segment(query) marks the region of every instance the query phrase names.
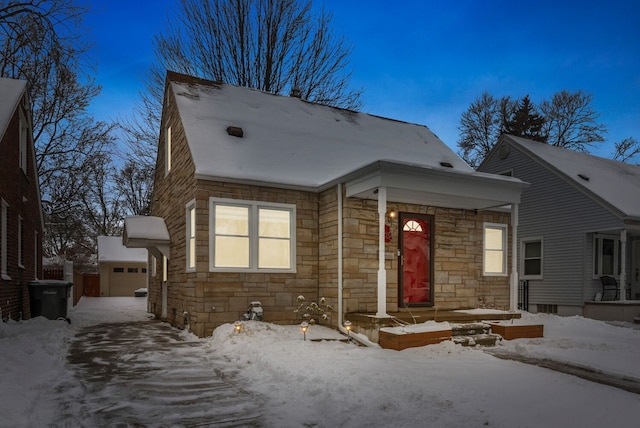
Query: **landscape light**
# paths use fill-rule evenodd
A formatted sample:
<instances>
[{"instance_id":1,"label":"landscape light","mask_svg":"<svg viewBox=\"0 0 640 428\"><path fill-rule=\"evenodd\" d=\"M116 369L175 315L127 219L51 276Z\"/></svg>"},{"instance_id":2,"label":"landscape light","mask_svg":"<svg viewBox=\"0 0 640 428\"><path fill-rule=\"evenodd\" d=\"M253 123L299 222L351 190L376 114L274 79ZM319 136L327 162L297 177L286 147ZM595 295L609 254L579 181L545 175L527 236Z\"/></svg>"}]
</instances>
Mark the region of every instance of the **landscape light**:
<instances>
[{"instance_id":1,"label":"landscape light","mask_svg":"<svg viewBox=\"0 0 640 428\"><path fill-rule=\"evenodd\" d=\"M242 322L238 320L234 322L234 331L235 333L239 333L242 329Z\"/></svg>"},{"instance_id":2,"label":"landscape light","mask_svg":"<svg viewBox=\"0 0 640 428\"><path fill-rule=\"evenodd\" d=\"M303 340L307 341L306 340L306 333L308 329L309 325L306 321L303 321L300 326L301 330L303 333Z\"/></svg>"},{"instance_id":3,"label":"landscape light","mask_svg":"<svg viewBox=\"0 0 640 428\"><path fill-rule=\"evenodd\" d=\"M352 324L350 321L346 320L343 325L346 330L347 330L348 340L349 342L350 340L350 332L352 329Z\"/></svg>"}]
</instances>

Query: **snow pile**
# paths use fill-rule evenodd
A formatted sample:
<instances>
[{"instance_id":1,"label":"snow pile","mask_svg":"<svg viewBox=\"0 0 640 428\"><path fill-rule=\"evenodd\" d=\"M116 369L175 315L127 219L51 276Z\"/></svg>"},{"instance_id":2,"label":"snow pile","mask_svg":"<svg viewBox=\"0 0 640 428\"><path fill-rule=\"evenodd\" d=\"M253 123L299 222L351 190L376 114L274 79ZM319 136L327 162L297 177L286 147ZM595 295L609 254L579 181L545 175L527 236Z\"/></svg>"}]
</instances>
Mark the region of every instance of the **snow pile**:
<instances>
[{"instance_id":1,"label":"snow pile","mask_svg":"<svg viewBox=\"0 0 640 428\"><path fill-rule=\"evenodd\" d=\"M231 324L221 325L211 337L200 339L184 331L180 337L193 343L188 347L175 347L176 352L186 353L193 366L190 371L206 378L221 370L228 380L261 398L262 427L334 426L351 427L371 426L498 427L635 426L640 400L639 395L534 366L496 358L479 348L465 348L450 341L428 346L398 351L364 347L338 340L312 341L330 334L337 338L342 337L319 326L311 326L304 341L299 326L282 326L248 320L238 333ZM0 323L0 412L3 426L69 426L88 421L81 402L95 400L100 391L83 390L66 360L70 342L78 328L105 322L147 321L144 298L82 298L78 307L70 311L71 324L39 318L22 322ZM499 349L530 356L554 359L640 379L640 326L625 324L616 325L582 318L523 314L523 319L514 323L544 324L544 338L503 341ZM170 368L172 360L161 346L157 351L145 352L144 357L158 367ZM70 407L56 392L62 383L72 386L76 404ZM148 400L143 406L156 414L171 411ZM110 402L120 399L107 394L103 399ZM123 408L130 404L122 397ZM167 382L166 378L158 377L158 382ZM250 404L238 402L239 408Z\"/></svg>"}]
</instances>

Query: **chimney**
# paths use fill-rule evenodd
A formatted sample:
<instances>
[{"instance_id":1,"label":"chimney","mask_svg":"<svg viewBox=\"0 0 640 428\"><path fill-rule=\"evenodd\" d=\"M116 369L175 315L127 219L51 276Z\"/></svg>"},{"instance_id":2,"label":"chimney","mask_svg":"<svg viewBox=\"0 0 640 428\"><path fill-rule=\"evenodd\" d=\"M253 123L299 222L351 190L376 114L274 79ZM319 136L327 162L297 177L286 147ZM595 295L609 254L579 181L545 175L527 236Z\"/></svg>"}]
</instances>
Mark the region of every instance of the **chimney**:
<instances>
[{"instance_id":1,"label":"chimney","mask_svg":"<svg viewBox=\"0 0 640 428\"><path fill-rule=\"evenodd\" d=\"M293 97L301 99L301 91L299 88L295 87L291 89L290 97Z\"/></svg>"}]
</instances>

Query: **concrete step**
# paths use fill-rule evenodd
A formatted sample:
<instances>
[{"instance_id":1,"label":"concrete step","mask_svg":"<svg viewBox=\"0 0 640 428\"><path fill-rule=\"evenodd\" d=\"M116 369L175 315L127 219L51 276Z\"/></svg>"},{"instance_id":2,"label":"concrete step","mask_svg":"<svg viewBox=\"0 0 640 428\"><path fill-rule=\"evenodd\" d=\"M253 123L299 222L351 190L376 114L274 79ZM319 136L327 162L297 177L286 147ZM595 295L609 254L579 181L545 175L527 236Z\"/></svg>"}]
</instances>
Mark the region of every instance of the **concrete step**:
<instances>
[{"instance_id":1,"label":"concrete step","mask_svg":"<svg viewBox=\"0 0 640 428\"><path fill-rule=\"evenodd\" d=\"M483 322L472 322L468 323L450 323L453 337L460 336L471 336L481 334L489 334L491 331L491 325Z\"/></svg>"},{"instance_id":2,"label":"concrete step","mask_svg":"<svg viewBox=\"0 0 640 428\"><path fill-rule=\"evenodd\" d=\"M452 341L457 344L464 346L468 346L472 347L477 346L495 346L496 342L501 341L502 337L499 335L491 333L480 333L482 334L465 335L467 336L461 335L452 337Z\"/></svg>"}]
</instances>

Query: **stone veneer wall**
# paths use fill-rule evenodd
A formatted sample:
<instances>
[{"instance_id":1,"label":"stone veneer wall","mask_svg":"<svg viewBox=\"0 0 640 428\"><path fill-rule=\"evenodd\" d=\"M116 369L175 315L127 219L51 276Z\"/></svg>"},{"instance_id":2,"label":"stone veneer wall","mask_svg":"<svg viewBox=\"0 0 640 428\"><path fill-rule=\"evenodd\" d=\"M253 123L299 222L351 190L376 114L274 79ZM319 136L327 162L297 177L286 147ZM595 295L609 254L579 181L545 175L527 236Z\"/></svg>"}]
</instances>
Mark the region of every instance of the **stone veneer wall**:
<instances>
[{"instance_id":1,"label":"stone veneer wall","mask_svg":"<svg viewBox=\"0 0 640 428\"><path fill-rule=\"evenodd\" d=\"M432 207L389 202L387 208L394 211L434 215L434 308L443 310L477 308L481 298L484 305L502 309L509 307L509 276L495 277L482 276L483 257L482 252L483 222L510 224L510 214L486 211L478 212L466 210ZM356 199L343 199L343 288L344 312L377 313L378 231L377 201ZM338 263L337 220L337 191L335 187L320 194L320 295L328 297L337 308ZM386 244L385 263L387 278L387 312L393 312L406 310L398 307L398 262L397 258L398 238L398 219L391 223L392 240ZM510 260L511 237L509 226L508 255ZM337 316L332 323L337 326Z\"/></svg>"}]
</instances>

